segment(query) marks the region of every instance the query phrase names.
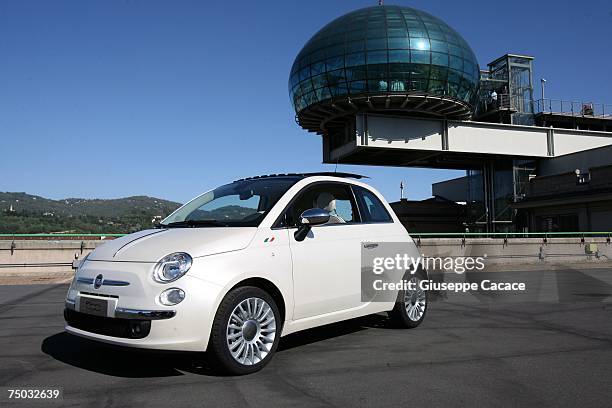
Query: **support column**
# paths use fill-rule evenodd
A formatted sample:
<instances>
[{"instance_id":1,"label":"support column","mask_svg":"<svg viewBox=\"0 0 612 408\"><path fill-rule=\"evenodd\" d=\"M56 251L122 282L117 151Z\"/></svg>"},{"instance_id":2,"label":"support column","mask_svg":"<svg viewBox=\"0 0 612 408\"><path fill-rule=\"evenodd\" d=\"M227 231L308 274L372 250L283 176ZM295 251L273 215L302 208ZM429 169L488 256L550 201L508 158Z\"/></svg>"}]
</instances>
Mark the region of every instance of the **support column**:
<instances>
[{"instance_id":1,"label":"support column","mask_svg":"<svg viewBox=\"0 0 612 408\"><path fill-rule=\"evenodd\" d=\"M484 199L484 206L486 226L486 233L494 232L494 228L493 221L495 216L494 199L495 194L494 190L493 175L493 165L491 161L488 160L484 162L482 175L483 179Z\"/></svg>"}]
</instances>

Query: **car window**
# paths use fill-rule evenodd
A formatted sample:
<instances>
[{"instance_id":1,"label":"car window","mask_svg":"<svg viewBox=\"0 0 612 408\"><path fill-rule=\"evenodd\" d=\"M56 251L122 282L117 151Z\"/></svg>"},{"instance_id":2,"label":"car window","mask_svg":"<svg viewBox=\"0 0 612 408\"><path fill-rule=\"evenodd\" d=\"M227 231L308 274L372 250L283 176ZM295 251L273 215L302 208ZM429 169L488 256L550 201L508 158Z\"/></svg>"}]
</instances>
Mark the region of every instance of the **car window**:
<instances>
[{"instance_id":1,"label":"car window","mask_svg":"<svg viewBox=\"0 0 612 408\"><path fill-rule=\"evenodd\" d=\"M392 222L392 218L378 197L368 190L359 186L353 186L354 191L360 207L362 217L364 222L376 223L379 222Z\"/></svg>"},{"instance_id":2,"label":"car window","mask_svg":"<svg viewBox=\"0 0 612 408\"><path fill-rule=\"evenodd\" d=\"M214 219L219 220L242 220L254 215L258 214L262 197L257 195L254 195L247 199L243 199L237 194L233 195L226 195L206 203L201 206L186 216L186 220Z\"/></svg>"},{"instance_id":3,"label":"car window","mask_svg":"<svg viewBox=\"0 0 612 408\"><path fill-rule=\"evenodd\" d=\"M346 224L359 222L357 207L353 199L352 193L348 185L337 183L317 183L302 190L286 211L284 218L279 225L292 227L297 226L300 215L306 210L313 208L320 208L326 210L330 215L330 220L327 224Z\"/></svg>"},{"instance_id":4,"label":"car window","mask_svg":"<svg viewBox=\"0 0 612 408\"><path fill-rule=\"evenodd\" d=\"M212 190L198 197L181 207L160 223L162 227L182 226L186 225L206 227L240 227L257 226L285 192L300 179L292 177L264 177L260 178L239 180Z\"/></svg>"}]
</instances>

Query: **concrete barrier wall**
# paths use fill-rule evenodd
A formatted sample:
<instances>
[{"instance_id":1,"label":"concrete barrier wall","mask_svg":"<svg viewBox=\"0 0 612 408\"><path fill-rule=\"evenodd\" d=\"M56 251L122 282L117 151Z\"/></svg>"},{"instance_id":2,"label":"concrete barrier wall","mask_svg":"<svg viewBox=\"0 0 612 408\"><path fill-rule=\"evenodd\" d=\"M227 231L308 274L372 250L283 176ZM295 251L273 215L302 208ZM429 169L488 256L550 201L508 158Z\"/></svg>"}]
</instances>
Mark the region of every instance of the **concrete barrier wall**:
<instances>
[{"instance_id":1,"label":"concrete barrier wall","mask_svg":"<svg viewBox=\"0 0 612 408\"><path fill-rule=\"evenodd\" d=\"M68 272L72 270L72 262L78 258L82 258L98 246L106 242L102 240L54 240L50 241L44 240L0 240L0 274L6 275L56 272Z\"/></svg>"},{"instance_id":2,"label":"concrete barrier wall","mask_svg":"<svg viewBox=\"0 0 612 408\"><path fill-rule=\"evenodd\" d=\"M586 262L597 263L612 262L612 246L606 238L558 238L512 238L505 240L501 238L468 238L464 240L460 238L428 238L426 239L415 239L422 254L429 257L486 257L485 265L515 265L538 264L582 263Z\"/></svg>"},{"instance_id":3,"label":"concrete barrier wall","mask_svg":"<svg viewBox=\"0 0 612 408\"><path fill-rule=\"evenodd\" d=\"M421 253L429 257L461 257L470 256L475 257L486 256L486 265L507 265L577 263L604 263L612 261L612 245L604 238L586 238L583 243L580 238L548 238L545 243L543 238L520 238L504 240L503 238L468 238L464 241L460 238L428 238L417 240ZM0 275L12 275L57 272L70 272L72 263L77 258L83 257L105 241L101 240L56 240L52 241L42 240L0 240Z\"/></svg>"}]
</instances>

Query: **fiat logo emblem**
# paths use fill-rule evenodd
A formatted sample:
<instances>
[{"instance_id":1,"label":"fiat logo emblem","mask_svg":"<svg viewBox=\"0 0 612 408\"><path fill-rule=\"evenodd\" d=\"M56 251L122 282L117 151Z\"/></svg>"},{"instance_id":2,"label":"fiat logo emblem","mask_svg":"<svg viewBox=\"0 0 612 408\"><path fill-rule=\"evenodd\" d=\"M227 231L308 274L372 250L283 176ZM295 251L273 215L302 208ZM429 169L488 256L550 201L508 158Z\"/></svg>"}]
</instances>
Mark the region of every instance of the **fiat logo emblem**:
<instances>
[{"instance_id":1,"label":"fiat logo emblem","mask_svg":"<svg viewBox=\"0 0 612 408\"><path fill-rule=\"evenodd\" d=\"M103 276L104 275L100 274L96 276L94 281L94 285L93 285L95 289L97 289L101 287L103 283Z\"/></svg>"}]
</instances>

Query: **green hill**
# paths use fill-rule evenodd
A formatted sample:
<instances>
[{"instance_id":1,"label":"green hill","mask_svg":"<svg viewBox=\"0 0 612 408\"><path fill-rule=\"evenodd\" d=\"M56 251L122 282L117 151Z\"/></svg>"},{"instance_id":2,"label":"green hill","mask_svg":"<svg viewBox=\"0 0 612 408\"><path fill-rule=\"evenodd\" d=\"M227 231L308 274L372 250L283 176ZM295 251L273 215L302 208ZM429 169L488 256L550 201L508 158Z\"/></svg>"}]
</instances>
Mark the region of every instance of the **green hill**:
<instances>
[{"instance_id":1,"label":"green hill","mask_svg":"<svg viewBox=\"0 0 612 408\"><path fill-rule=\"evenodd\" d=\"M179 207L179 203L146 196L136 196L117 199L88 199L70 198L59 200L53 200L25 193L13 192L0 192L0 233L45 233L58 232L81 233L127 233L150 227Z\"/></svg>"}]
</instances>

